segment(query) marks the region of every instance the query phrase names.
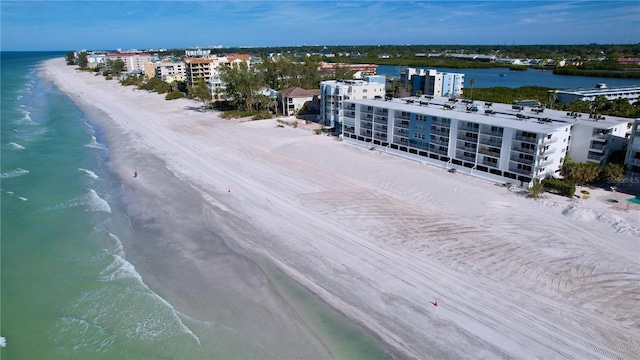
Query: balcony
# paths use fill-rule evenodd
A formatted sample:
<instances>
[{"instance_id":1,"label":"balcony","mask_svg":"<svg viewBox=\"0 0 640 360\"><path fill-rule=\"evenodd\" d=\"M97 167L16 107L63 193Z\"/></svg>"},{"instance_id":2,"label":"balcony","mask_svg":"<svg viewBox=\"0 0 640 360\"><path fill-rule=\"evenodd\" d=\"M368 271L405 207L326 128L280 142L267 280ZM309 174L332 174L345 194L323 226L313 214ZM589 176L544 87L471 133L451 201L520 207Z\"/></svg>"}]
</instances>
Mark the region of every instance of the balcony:
<instances>
[{"instance_id":1,"label":"balcony","mask_svg":"<svg viewBox=\"0 0 640 360\"><path fill-rule=\"evenodd\" d=\"M512 146L511 150L514 151L522 153L530 154L534 154L536 153L536 149L534 148L525 148L515 145L517 146Z\"/></svg>"},{"instance_id":2,"label":"balcony","mask_svg":"<svg viewBox=\"0 0 640 360\"><path fill-rule=\"evenodd\" d=\"M433 146L430 146L428 150L430 152L441 155L448 155L448 151L444 150L440 150L440 149Z\"/></svg>"},{"instance_id":3,"label":"balcony","mask_svg":"<svg viewBox=\"0 0 640 360\"><path fill-rule=\"evenodd\" d=\"M481 147L479 151L481 154L490 156L498 158L500 157L500 152L499 150L497 151L493 149L490 148L484 149Z\"/></svg>"},{"instance_id":4,"label":"balcony","mask_svg":"<svg viewBox=\"0 0 640 360\"><path fill-rule=\"evenodd\" d=\"M410 120L410 115L408 114L404 114L404 115L400 112L396 112L394 116L395 119L398 120Z\"/></svg>"},{"instance_id":5,"label":"balcony","mask_svg":"<svg viewBox=\"0 0 640 360\"><path fill-rule=\"evenodd\" d=\"M490 139L485 139L481 138L480 140L480 144L485 145L497 147L501 147L502 146L502 142L494 141L488 140Z\"/></svg>"},{"instance_id":6,"label":"balcony","mask_svg":"<svg viewBox=\"0 0 640 360\"><path fill-rule=\"evenodd\" d=\"M553 160L542 160L538 162L535 167L538 169L546 167L552 164L553 162Z\"/></svg>"},{"instance_id":7,"label":"balcony","mask_svg":"<svg viewBox=\"0 0 640 360\"><path fill-rule=\"evenodd\" d=\"M632 165L640 166L640 159L636 158L632 158L628 160L628 163Z\"/></svg>"},{"instance_id":8,"label":"balcony","mask_svg":"<svg viewBox=\"0 0 640 360\"><path fill-rule=\"evenodd\" d=\"M471 147L462 145L458 145L457 144L456 149L459 150L476 153L477 151L478 150L474 147Z\"/></svg>"},{"instance_id":9,"label":"balcony","mask_svg":"<svg viewBox=\"0 0 640 360\"><path fill-rule=\"evenodd\" d=\"M407 146L408 145L408 141L407 139L402 137L394 136L393 138L393 142L394 144L398 144Z\"/></svg>"},{"instance_id":10,"label":"balcony","mask_svg":"<svg viewBox=\"0 0 640 360\"><path fill-rule=\"evenodd\" d=\"M557 142L558 138L557 137L553 137L549 138L546 137L542 139L542 144L545 145L551 144Z\"/></svg>"},{"instance_id":11,"label":"balcony","mask_svg":"<svg viewBox=\"0 0 640 360\"><path fill-rule=\"evenodd\" d=\"M477 143L478 139L477 137L470 137L465 135L459 134L457 137L458 140L462 140L472 142Z\"/></svg>"},{"instance_id":12,"label":"balcony","mask_svg":"<svg viewBox=\"0 0 640 360\"><path fill-rule=\"evenodd\" d=\"M523 164L531 165L534 163L534 159L529 159L521 158L518 156L511 155L510 158L511 161Z\"/></svg>"},{"instance_id":13,"label":"balcony","mask_svg":"<svg viewBox=\"0 0 640 360\"><path fill-rule=\"evenodd\" d=\"M481 161L481 165L482 165L494 168L498 168L498 164L496 161L495 163L490 161L487 160L489 159L483 159L482 163Z\"/></svg>"},{"instance_id":14,"label":"balcony","mask_svg":"<svg viewBox=\"0 0 640 360\"><path fill-rule=\"evenodd\" d=\"M440 136L449 137L449 133L450 134L448 131L445 131L433 129L431 130L431 134Z\"/></svg>"},{"instance_id":15,"label":"balcony","mask_svg":"<svg viewBox=\"0 0 640 360\"><path fill-rule=\"evenodd\" d=\"M448 140L448 139L445 140L439 137L433 137L433 135L430 139L430 142L434 144L442 145L447 146L449 141Z\"/></svg>"},{"instance_id":16,"label":"balcony","mask_svg":"<svg viewBox=\"0 0 640 360\"><path fill-rule=\"evenodd\" d=\"M409 127L409 122L407 121L396 121L398 120L394 121L394 127L406 129L410 128Z\"/></svg>"},{"instance_id":17,"label":"balcony","mask_svg":"<svg viewBox=\"0 0 640 360\"><path fill-rule=\"evenodd\" d=\"M602 157L602 155L593 154L589 153L587 157L588 160L601 161Z\"/></svg>"},{"instance_id":18,"label":"balcony","mask_svg":"<svg viewBox=\"0 0 640 360\"><path fill-rule=\"evenodd\" d=\"M532 170L522 169L518 169L518 168L513 166L509 166L508 171L510 172L517 173L523 175L532 176Z\"/></svg>"},{"instance_id":19,"label":"balcony","mask_svg":"<svg viewBox=\"0 0 640 360\"><path fill-rule=\"evenodd\" d=\"M445 122L441 119L437 118L433 120L431 124L434 125L438 126L442 126L448 128L450 127L450 122Z\"/></svg>"},{"instance_id":20,"label":"balcony","mask_svg":"<svg viewBox=\"0 0 640 360\"><path fill-rule=\"evenodd\" d=\"M542 148L541 149L539 153L541 155L547 155L554 154L556 152L556 148L551 148L544 150L546 149Z\"/></svg>"},{"instance_id":21,"label":"balcony","mask_svg":"<svg viewBox=\"0 0 640 360\"><path fill-rule=\"evenodd\" d=\"M383 110L378 109L376 110L375 111L375 115L386 116L384 117L388 116L388 111L387 109L383 109Z\"/></svg>"},{"instance_id":22,"label":"balcony","mask_svg":"<svg viewBox=\"0 0 640 360\"><path fill-rule=\"evenodd\" d=\"M371 123L369 123L361 122L360 127L362 129L366 129L371 130L372 128L372 127Z\"/></svg>"},{"instance_id":23,"label":"balcony","mask_svg":"<svg viewBox=\"0 0 640 360\"><path fill-rule=\"evenodd\" d=\"M503 131L498 131L484 130L480 133L483 134L493 136L502 137L503 135Z\"/></svg>"},{"instance_id":24,"label":"balcony","mask_svg":"<svg viewBox=\"0 0 640 360\"><path fill-rule=\"evenodd\" d=\"M409 131L408 129L398 128L394 128L394 135L398 135L402 136L407 137L409 133Z\"/></svg>"},{"instance_id":25,"label":"balcony","mask_svg":"<svg viewBox=\"0 0 640 360\"><path fill-rule=\"evenodd\" d=\"M458 131L463 131L477 133L479 132L479 128L476 126L477 127L471 126L462 126L458 128L460 130Z\"/></svg>"},{"instance_id":26,"label":"balcony","mask_svg":"<svg viewBox=\"0 0 640 360\"><path fill-rule=\"evenodd\" d=\"M471 162L475 162L476 160L476 158L471 156L466 156L462 154L456 153L456 154L455 158L461 160Z\"/></svg>"},{"instance_id":27,"label":"balcony","mask_svg":"<svg viewBox=\"0 0 640 360\"><path fill-rule=\"evenodd\" d=\"M516 135L515 138L516 140L534 144L537 144L537 137L527 137L519 135Z\"/></svg>"}]
</instances>

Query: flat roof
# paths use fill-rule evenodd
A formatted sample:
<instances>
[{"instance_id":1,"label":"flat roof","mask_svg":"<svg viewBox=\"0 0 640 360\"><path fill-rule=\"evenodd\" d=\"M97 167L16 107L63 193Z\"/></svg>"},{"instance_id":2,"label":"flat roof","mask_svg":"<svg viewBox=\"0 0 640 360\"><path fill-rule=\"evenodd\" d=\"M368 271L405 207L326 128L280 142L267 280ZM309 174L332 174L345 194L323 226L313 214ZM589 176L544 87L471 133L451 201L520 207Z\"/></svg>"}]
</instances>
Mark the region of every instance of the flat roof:
<instances>
[{"instance_id":1,"label":"flat roof","mask_svg":"<svg viewBox=\"0 0 640 360\"><path fill-rule=\"evenodd\" d=\"M343 100L346 102L410 112L485 124L493 126L510 127L538 133L548 133L567 126L578 124L595 128L607 128L634 121L633 119L609 116L605 116L597 121L589 118L589 114L568 113L564 111L545 109L540 113L533 112L537 107L522 106L522 110L513 109L514 104L492 103L476 100L472 102L465 103L463 98L454 103L446 97L439 97L413 96L404 98L384 99L373 99ZM467 110L467 106L477 106L478 111ZM491 114L484 112L489 109L495 112ZM445 105L452 108L446 110Z\"/></svg>"}]
</instances>

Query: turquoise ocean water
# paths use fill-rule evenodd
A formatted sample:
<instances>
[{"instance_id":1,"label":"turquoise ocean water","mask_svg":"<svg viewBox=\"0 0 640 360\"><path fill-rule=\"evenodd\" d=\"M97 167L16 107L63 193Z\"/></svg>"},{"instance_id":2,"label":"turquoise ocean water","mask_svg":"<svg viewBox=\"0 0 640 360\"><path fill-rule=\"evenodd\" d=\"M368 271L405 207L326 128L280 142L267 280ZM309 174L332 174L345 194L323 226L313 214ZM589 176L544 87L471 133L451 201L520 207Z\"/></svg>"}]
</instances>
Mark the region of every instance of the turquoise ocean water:
<instances>
[{"instance_id":1,"label":"turquoise ocean water","mask_svg":"<svg viewBox=\"0 0 640 360\"><path fill-rule=\"evenodd\" d=\"M109 146L100 131L73 102L52 83L37 76L40 61L54 57L63 57L65 53L10 53L2 52L1 115L1 313L0 334L7 342L0 350L1 359L174 359L273 358L260 345L235 333L231 328L200 321L182 315L149 288L126 257L122 244L135 236L124 206L122 183L109 171ZM275 271L266 270L276 286L337 358L388 358L388 353L369 336Z\"/></svg>"}]
</instances>

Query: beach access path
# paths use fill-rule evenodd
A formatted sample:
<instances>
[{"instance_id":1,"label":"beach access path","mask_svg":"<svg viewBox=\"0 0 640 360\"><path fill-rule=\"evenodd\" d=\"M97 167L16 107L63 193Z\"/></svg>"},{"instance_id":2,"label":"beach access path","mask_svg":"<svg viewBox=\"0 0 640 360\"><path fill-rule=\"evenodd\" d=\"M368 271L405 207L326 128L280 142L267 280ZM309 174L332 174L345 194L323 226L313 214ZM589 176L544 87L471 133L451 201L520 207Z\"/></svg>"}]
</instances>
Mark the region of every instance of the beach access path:
<instances>
[{"instance_id":1,"label":"beach access path","mask_svg":"<svg viewBox=\"0 0 640 360\"><path fill-rule=\"evenodd\" d=\"M200 112L201 103L185 99L166 101L162 95L135 90L65 65L63 58L46 62L46 73L81 106L91 106L107 114L113 128L107 137L127 139L111 160L118 175L133 189L159 186L151 176L153 169L143 167L145 154L156 155L171 172L202 194L206 206L242 219L248 228L261 230L260 236L237 237L237 246L269 260L324 301L370 330L396 351L397 357L452 359L475 358L640 358L640 211L634 207L624 210L598 199L607 193L594 188L589 199L569 199L547 194L539 200L527 199L525 192L506 188L486 181L338 141L335 137L320 135L301 127L278 127L276 120L248 121L220 119L215 112ZM196 261L205 257L187 242L172 244Z\"/></svg>"}]
</instances>

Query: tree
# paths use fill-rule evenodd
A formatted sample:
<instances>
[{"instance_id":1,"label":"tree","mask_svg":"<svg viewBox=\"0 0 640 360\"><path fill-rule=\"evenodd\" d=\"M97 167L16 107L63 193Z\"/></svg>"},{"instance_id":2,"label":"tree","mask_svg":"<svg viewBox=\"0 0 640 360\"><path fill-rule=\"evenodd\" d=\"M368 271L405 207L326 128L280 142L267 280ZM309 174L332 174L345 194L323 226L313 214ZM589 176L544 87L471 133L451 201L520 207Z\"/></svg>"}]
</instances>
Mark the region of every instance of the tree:
<instances>
[{"instance_id":1,"label":"tree","mask_svg":"<svg viewBox=\"0 0 640 360\"><path fill-rule=\"evenodd\" d=\"M622 165L612 163L608 163L602 170L602 175L605 180L609 183L618 183L623 179L624 175L624 169Z\"/></svg>"},{"instance_id":2,"label":"tree","mask_svg":"<svg viewBox=\"0 0 640 360\"><path fill-rule=\"evenodd\" d=\"M263 85L262 79L251 70L246 62L239 62L239 63L220 67L220 78L225 84L225 91L227 99L236 109L247 111L253 109L256 96L259 90Z\"/></svg>"},{"instance_id":3,"label":"tree","mask_svg":"<svg viewBox=\"0 0 640 360\"><path fill-rule=\"evenodd\" d=\"M86 69L88 65L88 55L85 51L81 51L80 53L79 51L77 58L77 62L78 66L82 69Z\"/></svg>"},{"instance_id":4,"label":"tree","mask_svg":"<svg viewBox=\"0 0 640 360\"><path fill-rule=\"evenodd\" d=\"M471 78L470 81L471 90L470 99L473 100L473 90L475 83L475 79L473 78Z\"/></svg>"},{"instance_id":5,"label":"tree","mask_svg":"<svg viewBox=\"0 0 640 360\"><path fill-rule=\"evenodd\" d=\"M69 65L74 65L75 63L75 57L74 52L67 52L66 57L66 64Z\"/></svg>"},{"instance_id":6,"label":"tree","mask_svg":"<svg viewBox=\"0 0 640 360\"><path fill-rule=\"evenodd\" d=\"M124 72L125 68L125 62L119 59L115 60L107 59L107 65L112 76L119 77Z\"/></svg>"},{"instance_id":7,"label":"tree","mask_svg":"<svg viewBox=\"0 0 640 360\"><path fill-rule=\"evenodd\" d=\"M188 92L191 97L196 98L203 102L203 105L206 109L208 102L212 101L212 96L211 92L203 78L198 78L193 86L188 88Z\"/></svg>"}]
</instances>

